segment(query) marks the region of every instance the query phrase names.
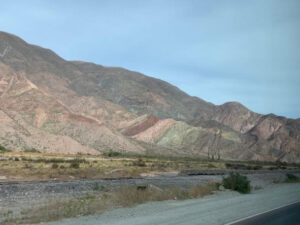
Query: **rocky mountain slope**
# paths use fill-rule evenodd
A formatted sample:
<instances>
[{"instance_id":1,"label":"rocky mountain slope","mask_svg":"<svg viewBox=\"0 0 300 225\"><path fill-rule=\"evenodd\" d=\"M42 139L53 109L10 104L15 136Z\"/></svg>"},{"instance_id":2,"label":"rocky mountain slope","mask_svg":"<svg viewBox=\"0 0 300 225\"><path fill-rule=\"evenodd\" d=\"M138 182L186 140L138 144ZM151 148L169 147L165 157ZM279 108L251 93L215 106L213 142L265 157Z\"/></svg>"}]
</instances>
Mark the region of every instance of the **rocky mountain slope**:
<instances>
[{"instance_id":1,"label":"rocky mountain slope","mask_svg":"<svg viewBox=\"0 0 300 225\"><path fill-rule=\"evenodd\" d=\"M105 67L90 63L64 60L51 51L40 47L28 44L16 36L0 31L0 145L17 150L23 150L27 148L34 148L47 152L57 152L72 153L83 152L93 154L110 150L140 153L184 155L250 160L272 160L295 161L300 162L300 121L272 115L263 115L252 112L239 103L232 102L217 106L196 97L191 97L177 88L163 81L120 68Z\"/></svg>"}]
</instances>

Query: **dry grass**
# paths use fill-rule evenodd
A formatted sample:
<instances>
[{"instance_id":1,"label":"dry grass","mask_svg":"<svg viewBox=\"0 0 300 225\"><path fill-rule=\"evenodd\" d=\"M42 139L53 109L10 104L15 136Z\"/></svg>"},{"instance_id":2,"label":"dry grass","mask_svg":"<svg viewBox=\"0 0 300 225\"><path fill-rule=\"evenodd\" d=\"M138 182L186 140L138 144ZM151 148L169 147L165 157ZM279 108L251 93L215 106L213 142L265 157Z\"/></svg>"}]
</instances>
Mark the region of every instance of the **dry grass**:
<instances>
[{"instance_id":1,"label":"dry grass","mask_svg":"<svg viewBox=\"0 0 300 225\"><path fill-rule=\"evenodd\" d=\"M161 189L155 186L149 186L145 190L141 190L134 186L124 186L117 190L113 191L99 193L96 192L90 195L87 195L83 197L73 198L56 201L40 207L33 207L22 212L22 216L18 218L8 219L0 223L1 225L24 224L30 224L51 221L83 215L99 214L111 209L123 207L130 207L150 201L158 201L180 199L187 199L200 197L211 194L216 190L216 184L208 184L206 185L193 187L187 190L173 188Z\"/></svg>"},{"instance_id":2,"label":"dry grass","mask_svg":"<svg viewBox=\"0 0 300 225\"><path fill-rule=\"evenodd\" d=\"M188 192L189 197L194 198L201 197L212 194L216 189L216 185L215 183L211 183L203 186L195 186L190 188Z\"/></svg>"},{"instance_id":3,"label":"dry grass","mask_svg":"<svg viewBox=\"0 0 300 225\"><path fill-rule=\"evenodd\" d=\"M194 169L225 169L229 164L234 167L243 165L246 168L250 167L256 169L255 164L244 163L240 162L208 161L196 159L180 158L171 158L161 157L157 158L148 156L129 156L110 154L100 156L84 155L69 155L48 153L28 152L2 152L0 155L0 176L7 178L0 181L25 181L48 180L62 180L85 179L116 178L123 178L136 177L142 174L152 173L180 171L187 168ZM268 168L269 164L265 164L263 168Z\"/></svg>"},{"instance_id":4,"label":"dry grass","mask_svg":"<svg viewBox=\"0 0 300 225\"><path fill-rule=\"evenodd\" d=\"M90 179L105 178L137 177L142 174L154 172L162 172L179 171L185 168L223 168L225 167L224 163L218 162L205 162L174 159L159 159L136 156L128 157L121 156L115 157L100 156L80 155L65 155L30 152L7 152L0 154L0 176L5 176L6 179L0 181L23 181L46 180L54 180Z\"/></svg>"}]
</instances>

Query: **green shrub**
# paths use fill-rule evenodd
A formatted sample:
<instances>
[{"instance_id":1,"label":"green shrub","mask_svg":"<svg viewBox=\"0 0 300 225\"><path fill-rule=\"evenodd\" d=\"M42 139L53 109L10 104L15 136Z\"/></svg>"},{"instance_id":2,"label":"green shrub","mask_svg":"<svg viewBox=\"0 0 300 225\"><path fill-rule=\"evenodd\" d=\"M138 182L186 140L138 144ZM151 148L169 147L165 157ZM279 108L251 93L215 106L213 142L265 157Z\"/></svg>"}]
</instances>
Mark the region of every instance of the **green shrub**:
<instances>
[{"instance_id":1,"label":"green shrub","mask_svg":"<svg viewBox=\"0 0 300 225\"><path fill-rule=\"evenodd\" d=\"M225 163L226 168L229 169L241 170L245 170L249 168L246 167L248 166L244 164L232 163Z\"/></svg>"},{"instance_id":2,"label":"green shrub","mask_svg":"<svg viewBox=\"0 0 300 225\"><path fill-rule=\"evenodd\" d=\"M81 165L77 162L73 162L70 164L70 168L78 169L80 166Z\"/></svg>"},{"instance_id":3,"label":"green shrub","mask_svg":"<svg viewBox=\"0 0 300 225\"><path fill-rule=\"evenodd\" d=\"M38 153L40 153L40 151L34 148L29 148L31 149L25 149L24 152Z\"/></svg>"},{"instance_id":4,"label":"green shrub","mask_svg":"<svg viewBox=\"0 0 300 225\"><path fill-rule=\"evenodd\" d=\"M108 152L104 153L105 156L110 157L116 157L121 155L121 153L110 150Z\"/></svg>"},{"instance_id":5,"label":"green shrub","mask_svg":"<svg viewBox=\"0 0 300 225\"><path fill-rule=\"evenodd\" d=\"M132 166L145 167L146 167L146 164L144 160L140 158L137 160L132 162Z\"/></svg>"},{"instance_id":6,"label":"green shrub","mask_svg":"<svg viewBox=\"0 0 300 225\"><path fill-rule=\"evenodd\" d=\"M289 173L286 174L286 178L285 182L291 182L291 183L295 182L299 182L300 180L296 175Z\"/></svg>"},{"instance_id":7,"label":"green shrub","mask_svg":"<svg viewBox=\"0 0 300 225\"><path fill-rule=\"evenodd\" d=\"M229 189L237 191L241 193L249 193L251 189L250 184L250 182L246 176L241 175L238 173L230 173L227 177L223 178L223 186L227 189Z\"/></svg>"},{"instance_id":8,"label":"green shrub","mask_svg":"<svg viewBox=\"0 0 300 225\"><path fill-rule=\"evenodd\" d=\"M11 152L11 150L7 149L3 146L0 145L0 152Z\"/></svg>"},{"instance_id":9,"label":"green shrub","mask_svg":"<svg viewBox=\"0 0 300 225\"><path fill-rule=\"evenodd\" d=\"M52 165L52 169L57 169L59 167L57 163L53 163Z\"/></svg>"}]
</instances>

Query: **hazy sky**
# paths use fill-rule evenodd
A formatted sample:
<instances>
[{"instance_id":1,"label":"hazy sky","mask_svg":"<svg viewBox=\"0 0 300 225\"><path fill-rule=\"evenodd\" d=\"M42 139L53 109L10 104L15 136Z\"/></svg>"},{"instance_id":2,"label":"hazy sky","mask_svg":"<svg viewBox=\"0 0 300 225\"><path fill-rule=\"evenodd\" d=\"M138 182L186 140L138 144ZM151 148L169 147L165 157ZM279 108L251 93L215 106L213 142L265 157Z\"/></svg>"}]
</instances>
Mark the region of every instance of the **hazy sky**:
<instances>
[{"instance_id":1,"label":"hazy sky","mask_svg":"<svg viewBox=\"0 0 300 225\"><path fill-rule=\"evenodd\" d=\"M118 66L133 70L168 81L191 95L196 96L216 104L221 104L228 101L238 101L254 111L262 113L273 113L295 118L300 117L300 0L180 0L138 0L134 1L124 0L94 0L75 0L6 1L0 0L0 30L16 34L28 42L36 44L53 50L65 59L89 61L108 66Z\"/></svg>"}]
</instances>

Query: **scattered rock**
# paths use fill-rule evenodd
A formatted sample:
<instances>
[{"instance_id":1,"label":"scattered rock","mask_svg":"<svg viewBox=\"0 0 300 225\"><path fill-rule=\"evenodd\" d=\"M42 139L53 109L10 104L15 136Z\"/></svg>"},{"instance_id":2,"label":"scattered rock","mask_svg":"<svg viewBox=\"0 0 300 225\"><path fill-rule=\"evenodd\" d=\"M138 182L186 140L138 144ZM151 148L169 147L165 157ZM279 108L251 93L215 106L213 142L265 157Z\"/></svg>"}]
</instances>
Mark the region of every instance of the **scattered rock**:
<instances>
[{"instance_id":1,"label":"scattered rock","mask_svg":"<svg viewBox=\"0 0 300 225\"><path fill-rule=\"evenodd\" d=\"M8 178L5 176L0 176L0 180L4 180Z\"/></svg>"},{"instance_id":2,"label":"scattered rock","mask_svg":"<svg viewBox=\"0 0 300 225\"><path fill-rule=\"evenodd\" d=\"M153 185L154 184L149 184L148 187L150 190L154 190L160 192L164 191L163 190L157 186Z\"/></svg>"},{"instance_id":3,"label":"scattered rock","mask_svg":"<svg viewBox=\"0 0 300 225\"><path fill-rule=\"evenodd\" d=\"M224 191L225 189L223 185L220 185L219 187L219 191Z\"/></svg>"}]
</instances>

